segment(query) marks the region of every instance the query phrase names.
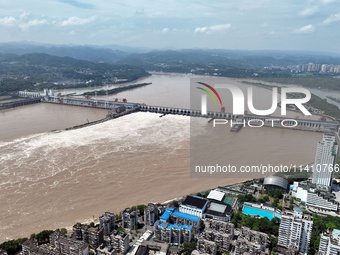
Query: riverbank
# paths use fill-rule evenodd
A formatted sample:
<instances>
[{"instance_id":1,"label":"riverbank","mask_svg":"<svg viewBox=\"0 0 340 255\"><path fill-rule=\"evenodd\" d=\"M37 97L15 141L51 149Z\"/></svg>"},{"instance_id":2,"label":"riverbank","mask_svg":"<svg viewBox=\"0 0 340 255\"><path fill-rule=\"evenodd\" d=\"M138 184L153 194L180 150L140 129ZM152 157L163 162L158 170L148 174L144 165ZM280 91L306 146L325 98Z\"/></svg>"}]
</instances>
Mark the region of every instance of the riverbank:
<instances>
[{"instance_id":1,"label":"riverbank","mask_svg":"<svg viewBox=\"0 0 340 255\"><path fill-rule=\"evenodd\" d=\"M83 95L90 96L96 95L97 96L104 95L108 95L117 94L121 92L128 91L126 90L131 90L149 85L153 84L150 82L148 83L144 83L134 84L122 87L112 89L104 90L96 90L91 92L87 92L83 93Z\"/></svg>"}]
</instances>

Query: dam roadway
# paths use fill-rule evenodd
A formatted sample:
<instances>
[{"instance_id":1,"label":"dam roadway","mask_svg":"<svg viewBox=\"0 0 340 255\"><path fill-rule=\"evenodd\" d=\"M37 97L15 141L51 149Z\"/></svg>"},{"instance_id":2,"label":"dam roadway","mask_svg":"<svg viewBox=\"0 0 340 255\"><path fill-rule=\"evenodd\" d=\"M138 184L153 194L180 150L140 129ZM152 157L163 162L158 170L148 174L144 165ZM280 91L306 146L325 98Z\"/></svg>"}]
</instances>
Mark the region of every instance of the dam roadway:
<instances>
[{"instance_id":1,"label":"dam roadway","mask_svg":"<svg viewBox=\"0 0 340 255\"><path fill-rule=\"evenodd\" d=\"M110 110L108 117L111 118L115 118L135 112L147 112L165 115L180 115L185 116L207 118L214 121L214 124L223 124L243 126L264 126L282 128L284 127L294 129L309 131L315 131L322 132L328 130L338 131L339 126L339 122L318 120L296 119L292 119L274 116L260 116L247 114L243 115L236 115L224 112L208 111L206 115L202 115L200 110L189 109L177 107L173 107L150 105L142 104L138 103L124 102L90 99L70 97L60 97L50 96L48 97L42 97L40 102L86 107L105 109Z\"/></svg>"}]
</instances>

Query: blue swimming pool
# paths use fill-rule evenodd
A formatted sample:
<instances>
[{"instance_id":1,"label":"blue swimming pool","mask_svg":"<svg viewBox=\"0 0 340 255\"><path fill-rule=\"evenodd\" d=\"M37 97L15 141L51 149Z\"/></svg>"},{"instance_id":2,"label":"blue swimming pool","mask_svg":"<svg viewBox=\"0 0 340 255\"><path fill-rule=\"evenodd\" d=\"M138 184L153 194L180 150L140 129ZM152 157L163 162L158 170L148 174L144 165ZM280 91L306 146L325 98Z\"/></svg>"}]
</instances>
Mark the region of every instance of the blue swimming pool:
<instances>
[{"instance_id":1,"label":"blue swimming pool","mask_svg":"<svg viewBox=\"0 0 340 255\"><path fill-rule=\"evenodd\" d=\"M258 216L262 218L266 217L270 220L273 220L271 219L275 217L280 218L282 217L278 214L271 211L266 210L252 207L248 206L243 206L242 213L253 216Z\"/></svg>"}]
</instances>

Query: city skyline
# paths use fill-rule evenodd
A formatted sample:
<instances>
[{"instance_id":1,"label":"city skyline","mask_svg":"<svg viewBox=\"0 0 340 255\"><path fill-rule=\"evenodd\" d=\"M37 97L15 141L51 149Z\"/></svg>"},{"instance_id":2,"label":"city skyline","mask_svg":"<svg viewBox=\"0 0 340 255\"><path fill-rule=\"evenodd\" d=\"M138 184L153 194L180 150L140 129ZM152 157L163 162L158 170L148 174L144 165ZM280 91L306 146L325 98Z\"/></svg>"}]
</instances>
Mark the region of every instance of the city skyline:
<instances>
[{"instance_id":1,"label":"city skyline","mask_svg":"<svg viewBox=\"0 0 340 255\"><path fill-rule=\"evenodd\" d=\"M48 3L38 0L27 2L20 2L0 1L0 29L2 36L1 42L26 41L32 41L42 43L65 44L98 45L122 45L132 47L142 47L151 49L206 48L264 50L297 50L339 52L335 42L339 40L339 35L334 32L340 20L340 13L336 11L339 6L339 0L280 1L274 1L262 0L254 2L250 1L232 1L226 2L210 1L208 5L201 1L160 1L150 2L129 0L110 3L106 1L98 1L94 3L86 0L55 0Z\"/></svg>"}]
</instances>

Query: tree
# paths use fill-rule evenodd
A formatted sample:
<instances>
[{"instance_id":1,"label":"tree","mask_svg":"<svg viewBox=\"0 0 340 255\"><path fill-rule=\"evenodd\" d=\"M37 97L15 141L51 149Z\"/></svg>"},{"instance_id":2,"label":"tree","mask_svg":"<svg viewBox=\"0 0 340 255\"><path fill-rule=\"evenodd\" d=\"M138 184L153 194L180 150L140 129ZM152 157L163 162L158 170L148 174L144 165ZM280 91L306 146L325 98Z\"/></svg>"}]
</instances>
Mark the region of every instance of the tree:
<instances>
[{"instance_id":1,"label":"tree","mask_svg":"<svg viewBox=\"0 0 340 255\"><path fill-rule=\"evenodd\" d=\"M35 238L38 243L40 244L49 242L49 236L55 231L51 230L44 230L40 232L41 233L36 234L36 238Z\"/></svg>"},{"instance_id":2,"label":"tree","mask_svg":"<svg viewBox=\"0 0 340 255\"><path fill-rule=\"evenodd\" d=\"M201 218L200 221L200 229L202 232L205 228L205 225L203 220Z\"/></svg>"},{"instance_id":3,"label":"tree","mask_svg":"<svg viewBox=\"0 0 340 255\"><path fill-rule=\"evenodd\" d=\"M179 204L177 200L173 200L172 203L173 206L177 208L178 206L179 208Z\"/></svg>"},{"instance_id":4,"label":"tree","mask_svg":"<svg viewBox=\"0 0 340 255\"><path fill-rule=\"evenodd\" d=\"M7 251L9 255L17 254L22 248L21 244L27 240L27 238L19 238L19 239L7 241L1 244L0 243L0 248L5 250Z\"/></svg>"},{"instance_id":5,"label":"tree","mask_svg":"<svg viewBox=\"0 0 340 255\"><path fill-rule=\"evenodd\" d=\"M60 231L63 235L67 236L67 229L65 228L61 228Z\"/></svg>"},{"instance_id":6,"label":"tree","mask_svg":"<svg viewBox=\"0 0 340 255\"><path fill-rule=\"evenodd\" d=\"M192 251L196 249L196 242L191 242L193 243L183 243L183 244L179 253L182 254L187 255L188 253L188 255L192 253Z\"/></svg>"},{"instance_id":7,"label":"tree","mask_svg":"<svg viewBox=\"0 0 340 255\"><path fill-rule=\"evenodd\" d=\"M137 205L137 208L140 214L140 215L144 215L144 212L147 206L143 204L141 205Z\"/></svg>"}]
</instances>

